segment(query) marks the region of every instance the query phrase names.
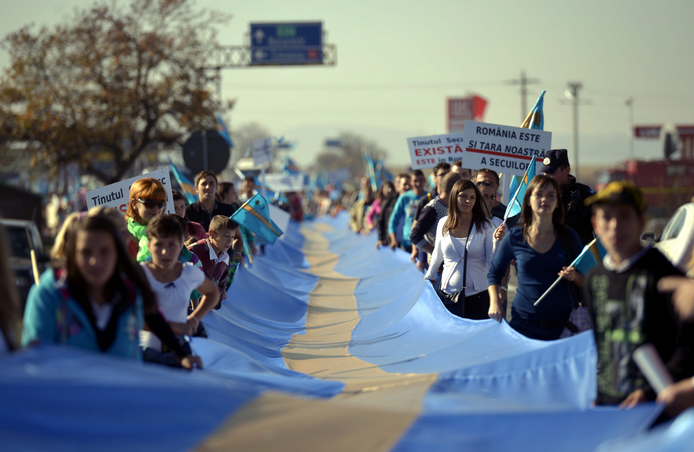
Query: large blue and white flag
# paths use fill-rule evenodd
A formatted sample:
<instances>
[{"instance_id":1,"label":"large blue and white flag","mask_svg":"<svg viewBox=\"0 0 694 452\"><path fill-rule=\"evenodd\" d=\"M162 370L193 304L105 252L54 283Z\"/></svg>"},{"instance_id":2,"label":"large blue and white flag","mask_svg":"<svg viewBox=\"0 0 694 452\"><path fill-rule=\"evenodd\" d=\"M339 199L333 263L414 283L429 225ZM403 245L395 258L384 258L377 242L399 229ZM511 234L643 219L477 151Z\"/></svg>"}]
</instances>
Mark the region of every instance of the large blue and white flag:
<instances>
[{"instance_id":1,"label":"large blue and white flag","mask_svg":"<svg viewBox=\"0 0 694 452\"><path fill-rule=\"evenodd\" d=\"M356 235L347 228L348 214L344 212L312 222L289 222L284 239L257 256L252 267L239 267L224 302L202 319L208 338L193 337L190 347L202 359L204 368L188 372L57 343L44 343L0 356L0 451L68 450L72 452L115 451L141 452L202 450L303 451L515 451L685 451L694 443L694 411L686 412L670 425L647 430L663 407L648 401L628 410L591 406L597 390L597 353L592 331L552 342L523 338L505 322L471 320L454 316L443 306L434 289L404 255L375 249L373 236Z\"/></svg>"}]
</instances>

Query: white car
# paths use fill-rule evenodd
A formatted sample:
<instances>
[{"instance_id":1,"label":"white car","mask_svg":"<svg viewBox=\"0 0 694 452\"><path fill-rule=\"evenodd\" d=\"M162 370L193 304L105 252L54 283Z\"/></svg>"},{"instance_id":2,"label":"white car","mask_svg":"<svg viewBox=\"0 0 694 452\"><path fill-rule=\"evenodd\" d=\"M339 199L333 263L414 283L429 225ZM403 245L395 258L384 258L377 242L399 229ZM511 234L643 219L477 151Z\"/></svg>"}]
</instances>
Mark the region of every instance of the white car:
<instances>
[{"instance_id":1,"label":"white car","mask_svg":"<svg viewBox=\"0 0 694 452\"><path fill-rule=\"evenodd\" d=\"M665 228L662 235L655 246L678 268L689 276L694 276L694 203L689 203L682 206L675 212Z\"/></svg>"}]
</instances>

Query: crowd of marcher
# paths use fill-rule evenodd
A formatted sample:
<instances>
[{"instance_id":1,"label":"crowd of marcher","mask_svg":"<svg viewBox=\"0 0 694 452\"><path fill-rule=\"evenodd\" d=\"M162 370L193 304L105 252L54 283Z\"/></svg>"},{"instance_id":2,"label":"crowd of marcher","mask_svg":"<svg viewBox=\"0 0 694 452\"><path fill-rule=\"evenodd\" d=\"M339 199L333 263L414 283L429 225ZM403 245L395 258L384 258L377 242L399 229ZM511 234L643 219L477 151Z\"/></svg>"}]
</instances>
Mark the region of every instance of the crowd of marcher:
<instances>
[{"instance_id":1,"label":"crowd of marcher","mask_svg":"<svg viewBox=\"0 0 694 452\"><path fill-rule=\"evenodd\" d=\"M500 176L492 169L468 170L461 163L440 163L432 171L433 188L426 192L427 177L420 169L401 174L375 191L367 178L354 193L317 192L304 206L300 195L286 192L280 202L294 220L301 221L305 210L320 215L349 211L350 226L356 233L377 235L377 248L406 251L425 279L432 282L443 305L451 314L474 320L505 320L521 335L538 340L555 340L592 327L598 349L598 404L632 405L657 398L666 403L670 417L694 404L694 282L685 278L657 249L642 244L640 236L645 224L646 200L638 188L626 182L613 182L597 194L572 176L566 150L552 150L527 187L520 214L504 220L507 207L498 200ZM160 180L141 178L131 186L125 216L114 209L100 207L68 216L57 236L51 254L52 264L30 292L22 322L18 299L13 287L4 234L0 238L0 297L0 351L11 351L40 342L68 345L103 353L175 367L202 368L202 360L192 353L190 344L194 337L207 337L201 319L224 303L237 267L256 250L253 234L230 218L243 203L257 193L253 177L244 179L239 194L232 183L219 181L213 172L203 171L194 178L198 200L190 205L180 191L173 192L175 214L164 214L168 195ZM656 394L644 378L632 356L635 349L648 342L653 345L677 383ZM602 262L584 275L570 264L597 235L606 252ZM518 278L514 298L507 297L510 273ZM579 312L587 313L586 324L577 322Z\"/></svg>"},{"instance_id":2,"label":"crowd of marcher","mask_svg":"<svg viewBox=\"0 0 694 452\"><path fill-rule=\"evenodd\" d=\"M350 226L355 232L368 233L374 228L379 232L376 246L405 250L427 280L432 282L442 303L452 314L474 320L507 320L512 328L529 339L554 340L593 328L598 350L598 404L618 404L629 407L643 401L658 399L667 403L667 414L673 416L694 403L694 285L656 249L640 240L645 224L646 201L638 188L626 182L613 182L598 194L572 176L566 149L549 151L537 175L529 182L521 204L521 213L504 220L507 207L497 199L500 177L494 170L484 168L473 173L461 167L463 162L438 164L432 171L433 190L427 194L424 189L426 179L421 169L396 176L392 188L383 188L374 199L370 184L363 183L359 200L351 205ZM633 360L633 351L647 343L654 346L676 383L656 395ZM602 262L583 275L571 264L598 235L606 253ZM507 306L508 281L512 270L516 274L517 288L509 310Z\"/></svg>"},{"instance_id":3,"label":"crowd of marcher","mask_svg":"<svg viewBox=\"0 0 694 452\"><path fill-rule=\"evenodd\" d=\"M6 303L0 303L1 350L13 350L40 342L68 345L122 357L189 369L204 366L199 356L193 356L190 345L193 337L207 337L201 321L212 309L219 309L227 297L227 292L238 265L244 261L246 252L256 252L253 234L229 218L241 206L240 199L246 199L255 193L252 178L244 181L241 196L237 196L233 183L220 183L213 172L203 171L195 177L196 202L187 206L187 199L179 190L173 190L174 214L166 214L167 192L159 180L152 178L139 179L131 185L125 215L112 208L98 207L68 216L56 236L51 252L51 268L41 275L39 283L30 290L22 321L18 320L18 300L12 284L2 283ZM6 256L2 256L1 276L5 282L12 281Z\"/></svg>"}]
</instances>

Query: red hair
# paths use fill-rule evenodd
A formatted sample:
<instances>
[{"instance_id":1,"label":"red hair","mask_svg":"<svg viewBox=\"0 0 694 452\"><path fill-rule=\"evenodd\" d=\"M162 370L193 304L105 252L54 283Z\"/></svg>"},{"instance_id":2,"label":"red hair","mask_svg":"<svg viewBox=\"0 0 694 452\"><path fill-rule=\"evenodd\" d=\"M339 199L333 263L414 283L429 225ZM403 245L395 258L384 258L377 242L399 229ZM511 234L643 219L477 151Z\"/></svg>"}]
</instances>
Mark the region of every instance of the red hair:
<instances>
[{"instance_id":1,"label":"red hair","mask_svg":"<svg viewBox=\"0 0 694 452\"><path fill-rule=\"evenodd\" d=\"M143 178L134 182L130 188L128 207L125 216L127 218L132 218L138 222L143 222L136 210L133 207L132 203L133 199L145 199L157 201L167 201L167 194L165 189L159 180L152 178Z\"/></svg>"}]
</instances>

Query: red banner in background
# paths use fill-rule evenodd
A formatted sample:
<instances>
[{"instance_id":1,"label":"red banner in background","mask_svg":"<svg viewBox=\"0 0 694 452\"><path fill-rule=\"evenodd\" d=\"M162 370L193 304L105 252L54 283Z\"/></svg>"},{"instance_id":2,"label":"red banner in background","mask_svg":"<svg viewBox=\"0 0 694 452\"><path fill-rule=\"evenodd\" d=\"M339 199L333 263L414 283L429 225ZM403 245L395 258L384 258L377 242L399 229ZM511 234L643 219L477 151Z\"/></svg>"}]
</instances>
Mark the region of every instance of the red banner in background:
<instances>
[{"instance_id":1,"label":"red banner in background","mask_svg":"<svg viewBox=\"0 0 694 452\"><path fill-rule=\"evenodd\" d=\"M472 95L465 98L447 98L447 125L449 133L463 132L465 121L477 121L482 122L487 104L487 100L477 95Z\"/></svg>"}]
</instances>

